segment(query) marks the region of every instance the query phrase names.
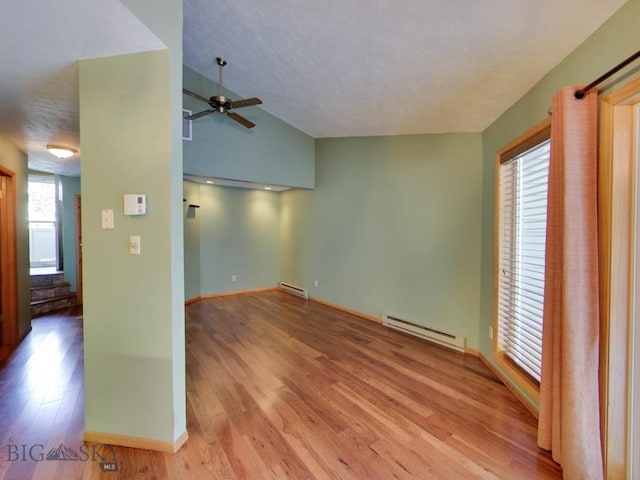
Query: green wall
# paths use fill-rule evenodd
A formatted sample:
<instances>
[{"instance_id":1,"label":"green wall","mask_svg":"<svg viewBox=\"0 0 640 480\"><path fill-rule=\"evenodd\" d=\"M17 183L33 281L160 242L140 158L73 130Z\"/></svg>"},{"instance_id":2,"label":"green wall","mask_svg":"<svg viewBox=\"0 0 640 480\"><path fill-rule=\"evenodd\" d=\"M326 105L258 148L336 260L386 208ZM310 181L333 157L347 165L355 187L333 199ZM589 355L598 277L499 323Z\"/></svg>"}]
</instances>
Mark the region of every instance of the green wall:
<instances>
[{"instance_id":1,"label":"green wall","mask_svg":"<svg viewBox=\"0 0 640 480\"><path fill-rule=\"evenodd\" d=\"M280 279L280 192L234 188L185 182L185 197L189 203L197 203L201 208L185 208L185 285L186 299L202 295L275 287ZM231 279L235 274L236 280Z\"/></svg>"},{"instance_id":2,"label":"green wall","mask_svg":"<svg viewBox=\"0 0 640 480\"><path fill-rule=\"evenodd\" d=\"M92 432L150 439L173 444L186 430L183 254L181 122L182 1L168 0L153 3L127 0L125 4L168 46L166 50L79 61L79 94L82 161L82 212L84 261L85 429ZM123 216L123 196L126 192L147 194L147 214L139 217ZM115 230L102 230L100 223L101 209L114 209ZM141 235L141 255L129 255L128 235Z\"/></svg>"},{"instance_id":3,"label":"green wall","mask_svg":"<svg viewBox=\"0 0 640 480\"><path fill-rule=\"evenodd\" d=\"M279 280L279 219L280 193L258 190L247 190L216 186L201 185L200 194L201 207L197 213L201 218L201 286L203 294L243 290L276 286ZM232 275L236 275L236 282L232 281Z\"/></svg>"},{"instance_id":4,"label":"green wall","mask_svg":"<svg viewBox=\"0 0 640 480\"><path fill-rule=\"evenodd\" d=\"M281 279L309 289L312 296L377 317L386 312L465 336L470 347L477 348L478 318L480 295L480 256L482 183L481 134L431 135L322 139L316 141L316 190L293 190L282 193L281 226Z\"/></svg>"},{"instance_id":5,"label":"green wall","mask_svg":"<svg viewBox=\"0 0 640 480\"><path fill-rule=\"evenodd\" d=\"M168 166L168 183L163 185L162 189L169 194L168 202L165 206L170 217L169 231L165 232L170 242L170 250L165 257L170 266L171 333L173 406L173 425L174 439L186 429L186 399L184 309L184 274L182 204L183 147L182 142L182 104L183 0L160 0L153 2L146 0L121 0L152 32L160 38L169 49L169 72L162 73L169 76L170 86L169 92L170 112L164 119L170 126L170 158Z\"/></svg>"},{"instance_id":6,"label":"green wall","mask_svg":"<svg viewBox=\"0 0 640 480\"><path fill-rule=\"evenodd\" d=\"M62 204L62 244L64 268L64 279L70 283L70 289L75 292L77 288L76 255L76 243L75 196L80 194L81 186L80 177L72 177L57 175L57 180L62 186L63 195Z\"/></svg>"},{"instance_id":7,"label":"green wall","mask_svg":"<svg viewBox=\"0 0 640 480\"><path fill-rule=\"evenodd\" d=\"M18 300L18 328L19 336L21 337L31 328L30 294L29 245L28 222L28 197L27 188L28 176L26 155L18 149L4 137L0 134L0 164L15 173L16 191L16 216L17 252Z\"/></svg>"},{"instance_id":8,"label":"green wall","mask_svg":"<svg viewBox=\"0 0 640 480\"><path fill-rule=\"evenodd\" d=\"M256 123L256 128L248 129L221 115L211 115L192 121L192 141L184 141L184 172L191 174L268 184L307 188L314 188L314 139L258 107L254 106L242 109L239 113ZM205 97L217 95L218 85L187 67L184 67L183 81L184 87ZM207 105L189 96L183 95L184 108L197 112L207 109ZM232 92L225 91L226 95L236 99L241 98ZM230 65L224 68L234 68Z\"/></svg>"},{"instance_id":9,"label":"green wall","mask_svg":"<svg viewBox=\"0 0 640 480\"><path fill-rule=\"evenodd\" d=\"M494 166L496 150L546 117L554 93L566 85L583 85L587 84L618 63L640 49L640 36L638 32L638 21L640 17L640 0L630 0L596 32L548 74L531 90L483 132L483 152L482 247L481 304L479 329L480 349L486 358L492 361L492 342L488 336L489 327L493 321L493 311L494 185ZM620 82L607 81L603 86L605 91L612 88ZM632 69L632 75L638 76L639 67ZM629 76L624 74L618 78Z\"/></svg>"}]
</instances>

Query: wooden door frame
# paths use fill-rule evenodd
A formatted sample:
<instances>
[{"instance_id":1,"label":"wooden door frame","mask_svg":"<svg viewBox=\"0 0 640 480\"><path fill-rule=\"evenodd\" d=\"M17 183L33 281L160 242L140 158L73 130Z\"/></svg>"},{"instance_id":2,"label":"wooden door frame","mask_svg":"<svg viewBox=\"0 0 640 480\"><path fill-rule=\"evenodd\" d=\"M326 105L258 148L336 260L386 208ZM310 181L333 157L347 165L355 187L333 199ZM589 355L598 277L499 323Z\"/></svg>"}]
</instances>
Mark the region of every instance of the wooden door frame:
<instances>
[{"instance_id":1,"label":"wooden door frame","mask_svg":"<svg viewBox=\"0 0 640 480\"><path fill-rule=\"evenodd\" d=\"M3 327L2 346L14 347L19 342L18 326L17 252L16 209L16 173L0 164L0 175L6 178L6 198L0 204L2 211L1 217L6 220L6 228L0 229L0 275L2 286L2 303L4 316Z\"/></svg>"},{"instance_id":2,"label":"wooden door frame","mask_svg":"<svg viewBox=\"0 0 640 480\"><path fill-rule=\"evenodd\" d=\"M640 79L636 79L602 98L600 114L599 208L599 233L601 328L601 407L603 451L606 478L629 478L631 463L632 432L629 425L631 417L631 401L633 337L633 326L635 309L639 308L635 294L634 266L640 252L636 252L636 220L640 214L636 208L636 184L639 166L636 142L637 112L640 101Z\"/></svg>"}]
</instances>

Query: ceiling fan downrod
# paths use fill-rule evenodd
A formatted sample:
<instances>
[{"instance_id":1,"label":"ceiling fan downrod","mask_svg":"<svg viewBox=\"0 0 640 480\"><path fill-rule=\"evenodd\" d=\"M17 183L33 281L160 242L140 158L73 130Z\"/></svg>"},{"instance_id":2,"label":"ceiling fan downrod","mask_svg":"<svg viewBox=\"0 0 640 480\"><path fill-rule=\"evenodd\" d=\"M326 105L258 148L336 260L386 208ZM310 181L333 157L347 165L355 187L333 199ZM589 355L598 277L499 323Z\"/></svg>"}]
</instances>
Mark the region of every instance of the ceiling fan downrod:
<instances>
[{"instance_id":1,"label":"ceiling fan downrod","mask_svg":"<svg viewBox=\"0 0 640 480\"><path fill-rule=\"evenodd\" d=\"M226 99L223 94L223 77L222 73L223 67L227 64L226 60L220 57L216 57L216 61L219 66L219 95L218 97L219 105L216 110L221 113L225 113L225 108L224 106Z\"/></svg>"}]
</instances>

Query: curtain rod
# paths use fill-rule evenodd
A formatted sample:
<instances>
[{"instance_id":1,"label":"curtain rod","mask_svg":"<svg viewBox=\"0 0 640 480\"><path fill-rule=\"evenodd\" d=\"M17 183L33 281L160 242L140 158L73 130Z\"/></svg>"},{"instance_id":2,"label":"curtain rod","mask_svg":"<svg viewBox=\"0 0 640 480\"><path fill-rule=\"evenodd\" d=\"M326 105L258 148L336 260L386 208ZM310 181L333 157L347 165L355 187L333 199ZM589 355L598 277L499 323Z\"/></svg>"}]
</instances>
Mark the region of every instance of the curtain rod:
<instances>
[{"instance_id":1,"label":"curtain rod","mask_svg":"<svg viewBox=\"0 0 640 480\"><path fill-rule=\"evenodd\" d=\"M575 92L575 98L579 99L583 99L588 91L610 77L629 64L640 57L640 51L638 51L599 77L588 85L579 90Z\"/></svg>"}]
</instances>

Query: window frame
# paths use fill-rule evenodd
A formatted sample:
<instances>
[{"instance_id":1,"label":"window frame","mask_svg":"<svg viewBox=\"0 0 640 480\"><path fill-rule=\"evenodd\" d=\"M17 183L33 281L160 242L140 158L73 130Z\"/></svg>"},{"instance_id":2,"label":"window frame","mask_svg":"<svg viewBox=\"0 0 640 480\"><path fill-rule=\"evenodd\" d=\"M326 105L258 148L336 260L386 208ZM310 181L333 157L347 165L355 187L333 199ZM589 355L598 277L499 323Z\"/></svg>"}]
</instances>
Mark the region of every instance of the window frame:
<instances>
[{"instance_id":1,"label":"window frame","mask_svg":"<svg viewBox=\"0 0 640 480\"><path fill-rule=\"evenodd\" d=\"M528 398L523 398L531 411L536 412L539 399L539 383L507 357L499 347L499 340L500 332L499 327L500 241L500 200L501 196L500 183L500 175L501 165L506 162L540 144L550 139L551 129L551 118L546 118L511 141L497 151L495 157L494 190L495 194L494 209L494 287L493 344L493 357L496 364L520 390L524 392ZM535 405L528 400L534 401Z\"/></svg>"},{"instance_id":2,"label":"window frame","mask_svg":"<svg viewBox=\"0 0 640 480\"><path fill-rule=\"evenodd\" d=\"M600 364L601 404L601 427L606 478L630 478L640 470L636 453L640 448L640 437L635 426L639 423L637 406L638 384L633 382L634 368L636 379L640 376L637 361L639 339L637 314L640 295L640 251L638 247L640 236L640 192L640 140L640 78L631 81L601 97L599 133L599 253L601 336Z\"/></svg>"}]
</instances>

